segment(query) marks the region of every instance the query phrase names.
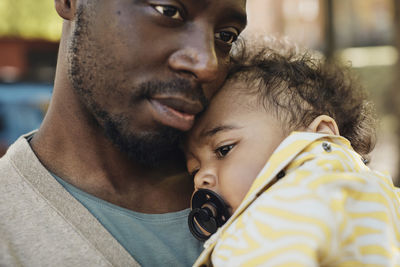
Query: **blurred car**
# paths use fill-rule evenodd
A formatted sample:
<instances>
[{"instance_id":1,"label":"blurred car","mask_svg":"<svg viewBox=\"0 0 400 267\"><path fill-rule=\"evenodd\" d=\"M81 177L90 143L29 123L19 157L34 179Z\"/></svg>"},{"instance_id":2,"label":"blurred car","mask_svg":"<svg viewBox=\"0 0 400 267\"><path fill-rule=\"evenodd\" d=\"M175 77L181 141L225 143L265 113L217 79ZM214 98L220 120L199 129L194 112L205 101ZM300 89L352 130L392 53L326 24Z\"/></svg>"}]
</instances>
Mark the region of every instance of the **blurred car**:
<instances>
[{"instance_id":1,"label":"blurred car","mask_svg":"<svg viewBox=\"0 0 400 267\"><path fill-rule=\"evenodd\" d=\"M29 132L39 127L47 110L49 102L51 97L53 86L48 84L0 84L0 156L4 153L6 148L16 140L21 135Z\"/></svg>"}]
</instances>

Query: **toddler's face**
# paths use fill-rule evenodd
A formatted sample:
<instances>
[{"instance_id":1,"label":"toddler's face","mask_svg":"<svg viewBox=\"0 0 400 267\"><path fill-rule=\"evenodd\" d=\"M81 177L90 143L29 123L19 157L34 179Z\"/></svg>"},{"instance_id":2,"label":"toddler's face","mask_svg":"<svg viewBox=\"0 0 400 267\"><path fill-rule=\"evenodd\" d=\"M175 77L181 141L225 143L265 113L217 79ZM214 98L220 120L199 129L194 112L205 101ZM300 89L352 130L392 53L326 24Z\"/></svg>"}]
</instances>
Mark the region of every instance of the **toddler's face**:
<instances>
[{"instance_id":1,"label":"toddler's face","mask_svg":"<svg viewBox=\"0 0 400 267\"><path fill-rule=\"evenodd\" d=\"M231 212L235 211L245 196L252 183L278 145L286 136L279 122L271 115L257 101L256 96L242 94L238 94L236 90L246 90L246 84L228 82L213 99L207 111L201 117L189 133L185 148L188 171L194 176L195 190L202 188L211 190L220 195L231 208Z\"/></svg>"}]
</instances>

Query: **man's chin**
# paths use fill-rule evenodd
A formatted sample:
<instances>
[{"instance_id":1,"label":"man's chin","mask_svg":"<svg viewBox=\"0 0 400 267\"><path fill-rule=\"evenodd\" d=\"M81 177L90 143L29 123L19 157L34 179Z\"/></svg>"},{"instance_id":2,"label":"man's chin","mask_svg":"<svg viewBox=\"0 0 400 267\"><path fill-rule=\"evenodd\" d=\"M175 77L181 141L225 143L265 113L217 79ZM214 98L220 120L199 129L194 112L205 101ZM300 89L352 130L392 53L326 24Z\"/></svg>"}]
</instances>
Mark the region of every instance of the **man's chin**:
<instances>
[{"instance_id":1,"label":"man's chin","mask_svg":"<svg viewBox=\"0 0 400 267\"><path fill-rule=\"evenodd\" d=\"M184 158L179 146L182 139L183 134L184 133L176 129L164 126L158 127L157 131L142 133L139 135L134 133L128 134L122 134L116 126L108 123L105 128L105 134L117 148L135 162L148 167L156 167L161 165L166 162L170 162L176 160L183 160Z\"/></svg>"},{"instance_id":2,"label":"man's chin","mask_svg":"<svg viewBox=\"0 0 400 267\"><path fill-rule=\"evenodd\" d=\"M169 162L178 160L184 162L184 157L182 151L178 147L178 143L168 146L164 145L161 149L162 144L158 146L159 142L155 143L145 143L139 141L139 143L135 142L131 143L130 149L120 149L127 154L130 159L142 165L147 167L151 167L155 168L165 164Z\"/></svg>"}]
</instances>

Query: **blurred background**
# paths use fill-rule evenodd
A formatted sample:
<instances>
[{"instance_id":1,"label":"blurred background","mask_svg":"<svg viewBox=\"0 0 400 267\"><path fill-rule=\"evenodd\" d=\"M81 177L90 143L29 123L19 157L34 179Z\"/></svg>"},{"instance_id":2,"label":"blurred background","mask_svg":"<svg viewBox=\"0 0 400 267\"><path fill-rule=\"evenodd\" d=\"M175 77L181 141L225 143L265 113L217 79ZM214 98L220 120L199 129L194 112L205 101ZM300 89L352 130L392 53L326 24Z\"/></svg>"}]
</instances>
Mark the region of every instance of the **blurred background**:
<instances>
[{"instance_id":1,"label":"blurred background","mask_svg":"<svg viewBox=\"0 0 400 267\"><path fill-rule=\"evenodd\" d=\"M343 62L351 64L354 71L367 89L376 105L380 120L377 145L372 153L370 166L380 171L388 171L392 176L396 184L400 184L400 91L398 87L400 80L400 0L248 0L249 25L247 31L269 36L286 37L302 46L320 51L329 59L338 59ZM53 6L54 1L46 0L35 1L29 0L0 0L0 155L4 153L7 147L20 135L38 127L46 111L51 94L62 22L55 12Z\"/></svg>"}]
</instances>

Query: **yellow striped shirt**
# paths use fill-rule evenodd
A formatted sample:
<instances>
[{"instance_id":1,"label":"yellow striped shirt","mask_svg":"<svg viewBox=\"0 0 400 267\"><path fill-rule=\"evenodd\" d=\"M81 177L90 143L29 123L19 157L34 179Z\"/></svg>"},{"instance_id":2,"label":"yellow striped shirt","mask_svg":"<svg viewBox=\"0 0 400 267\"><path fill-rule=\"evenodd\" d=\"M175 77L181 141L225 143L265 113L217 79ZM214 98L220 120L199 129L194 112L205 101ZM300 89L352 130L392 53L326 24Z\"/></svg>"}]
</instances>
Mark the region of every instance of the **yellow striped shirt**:
<instances>
[{"instance_id":1,"label":"yellow striped shirt","mask_svg":"<svg viewBox=\"0 0 400 267\"><path fill-rule=\"evenodd\" d=\"M194 266L286 266L290 267L303 266L339 266L343 267L366 266L400 266L400 190L394 186L390 177L381 173L370 170L363 162L361 157L351 147L349 142L344 137L298 132L294 132L280 144L254 182L242 203L227 223L205 243L205 249L196 262ZM282 171L286 173L284 177L271 186Z\"/></svg>"}]
</instances>

